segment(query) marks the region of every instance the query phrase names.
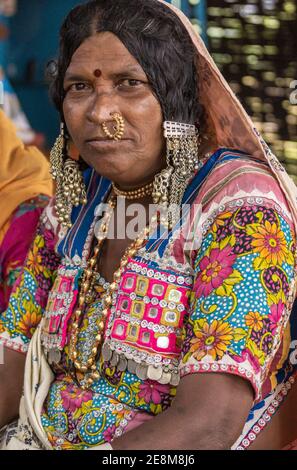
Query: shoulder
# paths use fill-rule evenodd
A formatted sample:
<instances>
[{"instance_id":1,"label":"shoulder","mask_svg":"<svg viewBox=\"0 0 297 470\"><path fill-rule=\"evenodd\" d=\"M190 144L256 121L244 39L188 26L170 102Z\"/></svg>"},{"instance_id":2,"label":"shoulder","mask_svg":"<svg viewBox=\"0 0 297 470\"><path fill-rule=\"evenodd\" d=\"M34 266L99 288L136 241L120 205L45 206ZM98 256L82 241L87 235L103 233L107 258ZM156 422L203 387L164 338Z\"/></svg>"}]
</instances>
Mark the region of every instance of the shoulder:
<instances>
[{"instance_id":1,"label":"shoulder","mask_svg":"<svg viewBox=\"0 0 297 470\"><path fill-rule=\"evenodd\" d=\"M252 156L239 150L229 149L218 149L219 157L216 164L205 179L195 201L202 206L203 212L209 213L214 207L218 206L227 205L232 202L238 204L252 202L271 205L275 206L290 219L290 210L286 198L278 181L272 172L267 162L253 158Z\"/></svg>"},{"instance_id":2,"label":"shoulder","mask_svg":"<svg viewBox=\"0 0 297 470\"><path fill-rule=\"evenodd\" d=\"M237 230L244 230L248 226L267 219L270 223L277 222L280 227L288 233L288 240L295 240L295 231L292 213L286 198L278 182L267 164L239 151L227 149L220 149L217 163L208 174L197 192L188 215L182 227L185 238L187 242L187 248L195 257L195 250L199 249L204 240L216 238L218 230L231 234ZM175 241L180 244L180 239Z\"/></svg>"},{"instance_id":3,"label":"shoulder","mask_svg":"<svg viewBox=\"0 0 297 470\"><path fill-rule=\"evenodd\" d=\"M227 149L224 148L219 150L209 158L216 156L216 163L211 170L205 180L203 187L205 191L212 186L214 190L233 188L232 183L236 182L236 186L238 187L238 181L241 181L242 187L249 191L255 185L263 190L267 187L267 182L269 186L278 187L279 185L270 168L268 162L254 158L250 155L239 150Z\"/></svg>"}]
</instances>

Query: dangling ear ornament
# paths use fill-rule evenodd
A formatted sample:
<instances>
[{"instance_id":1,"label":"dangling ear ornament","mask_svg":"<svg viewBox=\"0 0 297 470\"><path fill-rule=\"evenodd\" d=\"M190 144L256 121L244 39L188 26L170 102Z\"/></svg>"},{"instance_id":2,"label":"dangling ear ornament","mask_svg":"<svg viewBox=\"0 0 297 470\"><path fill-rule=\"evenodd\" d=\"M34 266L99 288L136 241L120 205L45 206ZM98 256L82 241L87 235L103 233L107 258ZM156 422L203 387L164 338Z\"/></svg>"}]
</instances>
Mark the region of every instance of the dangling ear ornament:
<instances>
[{"instance_id":1,"label":"dangling ear ornament","mask_svg":"<svg viewBox=\"0 0 297 470\"><path fill-rule=\"evenodd\" d=\"M167 168L155 176L153 198L155 204L160 204L163 209L167 211L166 218L168 223L162 222L171 229L178 221L180 217L180 213L183 197L190 180L199 167L199 157L198 153L199 139L198 129L193 125L184 123L169 121L165 121L163 125L166 142L167 151L166 156Z\"/></svg>"},{"instance_id":2,"label":"dangling ear ornament","mask_svg":"<svg viewBox=\"0 0 297 470\"><path fill-rule=\"evenodd\" d=\"M64 123L61 123L60 135L58 137L51 151L50 156L51 173L53 178L56 183L56 201L55 208L58 220L60 224L68 228L72 227L71 216L73 206L77 206L81 204L86 204L87 200L86 195L86 191L82 174L80 171L78 162L66 156L66 161L63 154L67 153L67 149Z\"/></svg>"}]
</instances>

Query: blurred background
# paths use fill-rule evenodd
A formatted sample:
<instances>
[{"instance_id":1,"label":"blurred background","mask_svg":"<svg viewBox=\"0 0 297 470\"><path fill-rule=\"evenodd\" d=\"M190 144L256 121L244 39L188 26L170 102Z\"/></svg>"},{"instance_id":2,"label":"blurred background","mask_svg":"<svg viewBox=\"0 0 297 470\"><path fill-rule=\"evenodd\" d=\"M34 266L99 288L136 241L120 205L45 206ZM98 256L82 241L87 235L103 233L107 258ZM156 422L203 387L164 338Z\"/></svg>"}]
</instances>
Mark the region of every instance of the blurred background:
<instances>
[{"instance_id":1,"label":"blurred background","mask_svg":"<svg viewBox=\"0 0 297 470\"><path fill-rule=\"evenodd\" d=\"M297 183L297 0L171 0L172 3L183 10L203 37L214 59L234 91L253 119L257 127ZM59 26L69 10L81 1L78 0L0 0L0 79L4 84L4 108L16 123L20 135L25 142L35 144L47 151L52 145L58 133L59 123L57 114L49 100L44 71L47 62L57 56Z\"/></svg>"}]
</instances>

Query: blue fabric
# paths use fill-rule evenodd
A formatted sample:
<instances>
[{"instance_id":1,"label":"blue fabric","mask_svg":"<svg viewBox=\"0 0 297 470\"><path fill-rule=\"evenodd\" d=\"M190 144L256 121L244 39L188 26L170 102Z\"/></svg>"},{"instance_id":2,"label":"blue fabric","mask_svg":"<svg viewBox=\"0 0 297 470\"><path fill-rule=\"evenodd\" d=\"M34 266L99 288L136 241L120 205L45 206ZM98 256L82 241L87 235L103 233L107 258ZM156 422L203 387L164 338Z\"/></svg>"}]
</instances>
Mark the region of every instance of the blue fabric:
<instances>
[{"instance_id":1,"label":"blue fabric","mask_svg":"<svg viewBox=\"0 0 297 470\"><path fill-rule=\"evenodd\" d=\"M96 208L101 202L105 200L111 188L111 182L105 178L99 175L92 169L87 169L84 173L84 179L87 190L87 204L78 206L73 209L71 218L73 225L68 231L66 237L61 242L58 247L58 252L62 257L66 256L72 258L76 255L82 257L82 254L85 242L92 223L94 219L94 212Z\"/></svg>"}]
</instances>

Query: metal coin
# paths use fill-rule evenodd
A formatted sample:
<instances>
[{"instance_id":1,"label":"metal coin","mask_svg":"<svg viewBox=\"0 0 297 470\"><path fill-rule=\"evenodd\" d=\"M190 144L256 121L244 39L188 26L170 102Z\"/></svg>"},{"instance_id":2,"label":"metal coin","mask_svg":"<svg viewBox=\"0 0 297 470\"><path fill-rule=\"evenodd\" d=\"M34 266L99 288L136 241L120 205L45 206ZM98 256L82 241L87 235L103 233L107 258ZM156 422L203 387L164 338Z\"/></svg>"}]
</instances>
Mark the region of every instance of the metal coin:
<instances>
[{"instance_id":1,"label":"metal coin","mask_svg":"<svg viewBox=\"0 0 297 470\"><path fill-rule=\"evenodd\" d=\"M129 361L128 359L128 364L127 366L128 370L131 374L135 374L136 376L136 369L137 365L134 360L130 359Z\"/></svg>"},{"instance_id":2,"label":"metal coin","mask_svg":"<svg viewBox=\"0 0 297 470\"><path fill-rule=\"evenodd\" d=\"M117 369L121 372L122 372L126 371L128 363L127 359L124 356L120 356L120 357L119 361L117 365Z\"/></svg>"},{"instance_id":3,"label":"metal coin","mask_svg":"<svg viewBox=\"0 0 297 470\"><path fill-rule=\"evenodd\" d=\"M48 354L48 360L49 364L58 364L61 360L61 352L57 349L52 349L54 350L50 350Z\"/></svg>"},{"instance_id":4,"label":"metal coin","mask_svg":"<svg viewBox=\"0 0 297 470\"><path fill-rule=\"evenodd\" d=\"M112 351L108 345L108 344L105 343L102 348L102 354L104 361L109 362L112 357Z\"/></svg>"},{"instance_id":5,"label":"metal coin","mask_svg":"<svg viewBox=\"0 0 297 470\"><path fill-rule=\"evenodd\" d=\"M163 372L161 367L156 367L151 365L150 367L149 365L147 372L147 376L150 380L159 381L162 376L162 372Z\"/></svg>"},{"instance_id":6,"label":"metal coin","mask_svg":"<svg viewBox=\"0 0 297 470\"><path fill-rule=\"evenodd\" d=\"M142 380L146 380L147 378L147 366L142 364L138 364L136 368L136 375Z\"/></svg>"},{"instance_id":7,"label":"metal coin","mask_svg":"<svg viewBox=\"0 0 297 470\"><path fill-rule=\"evenodd\" d=\"M170 384L171 383L174 387L177 387L179 385L180 381L180 374L178 373L172 373L171 380Z\"/></svg>"},{"instance_id":8,"label":"metal coin","mask_svg":"<svg viewBox=\"0 0 297 470\"><path fill-rule=\"evenodd\" d=\"M117 366L119 358L118 354L115 352L113 352L112 357L110 361L110 365L113 367Z\"/></svg>"},{"instance_id":9,"label":"metal coin","mask_svg":"<svg viewBox=\"0 0 297 470\"><path fill-rule=\"evenodd\" d=\"M164 372L163 371L162 376L159 380L159 383L164 384L169 384L171 380L171 373L168 373Z\"/></svg>"}]
</instances>

